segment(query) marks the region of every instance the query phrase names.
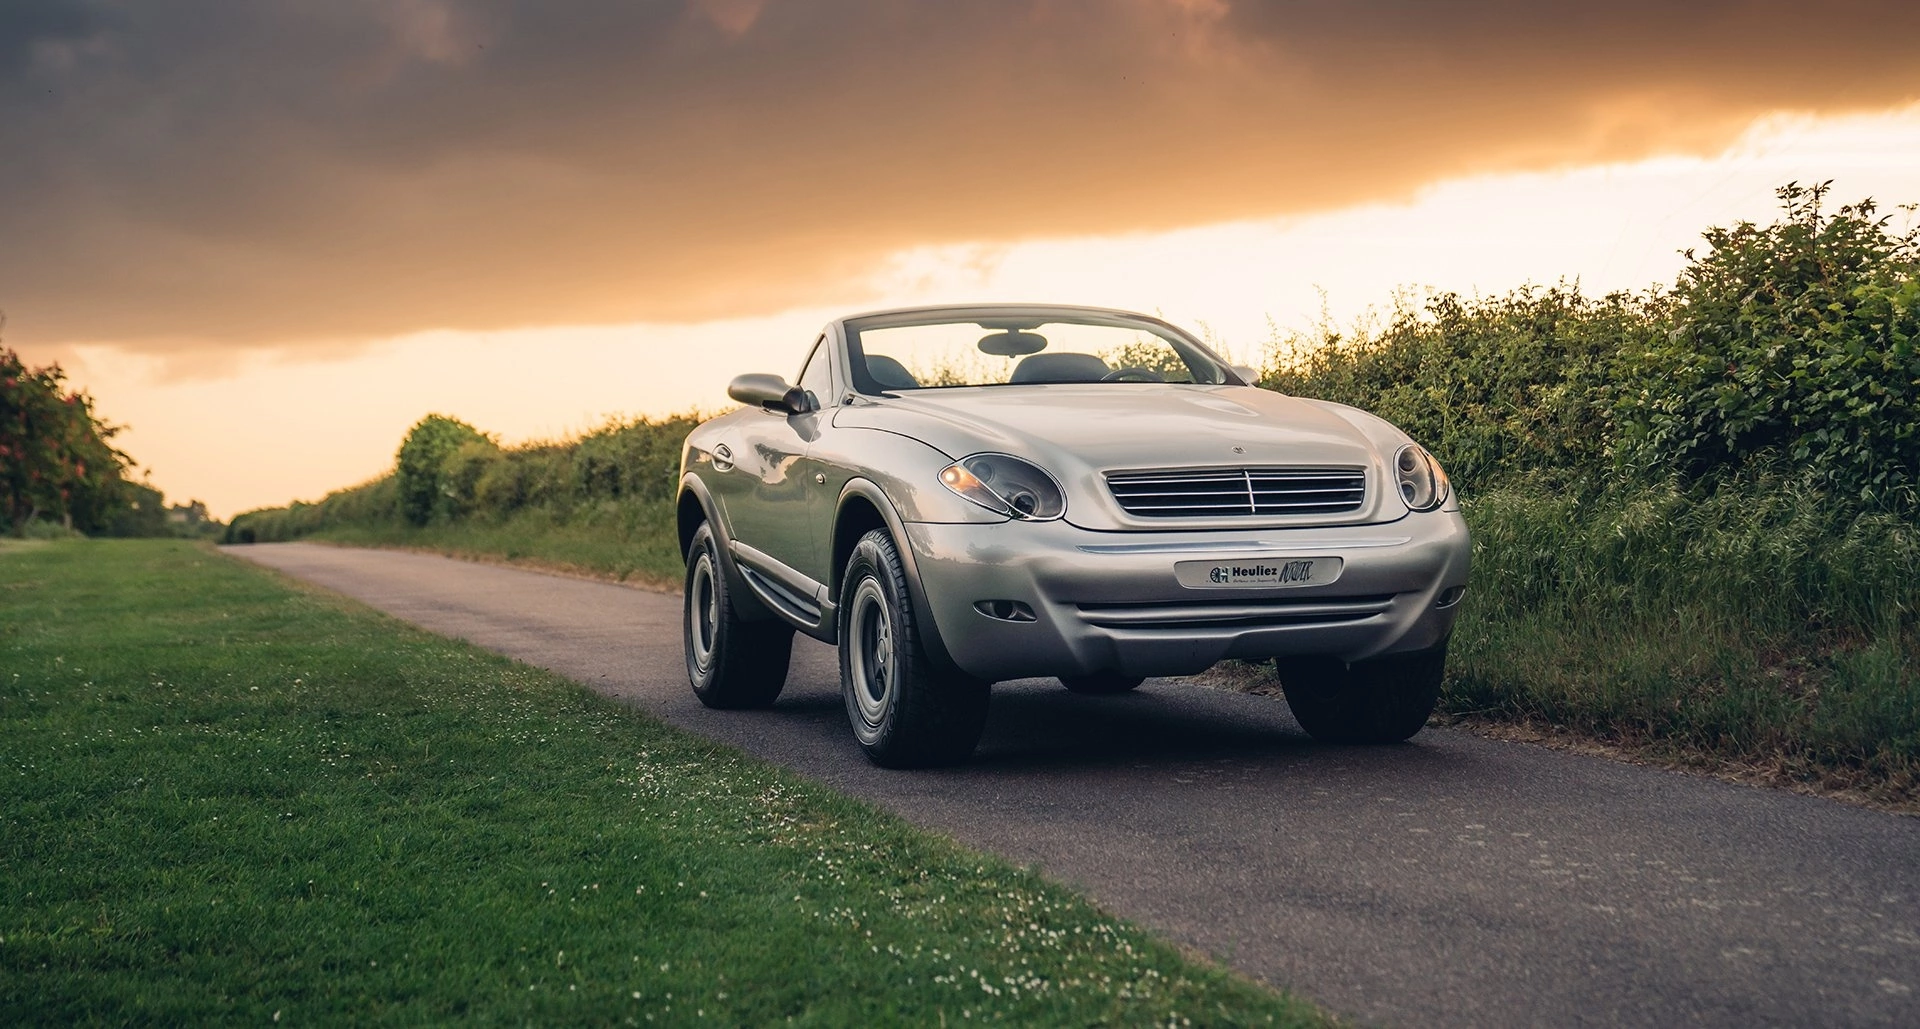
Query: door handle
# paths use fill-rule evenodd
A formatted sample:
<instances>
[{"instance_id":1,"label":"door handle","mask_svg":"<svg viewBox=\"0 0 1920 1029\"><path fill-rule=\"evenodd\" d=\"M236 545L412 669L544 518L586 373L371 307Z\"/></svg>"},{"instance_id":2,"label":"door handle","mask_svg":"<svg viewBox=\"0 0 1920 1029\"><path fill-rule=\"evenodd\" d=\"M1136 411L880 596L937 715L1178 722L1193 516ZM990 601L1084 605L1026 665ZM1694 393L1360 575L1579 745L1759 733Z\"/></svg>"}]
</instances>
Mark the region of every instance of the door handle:
<instances>
[{"instance_id":1,"label":"door handle","mask_svg":"<svg viewBox=\"0 0 1920 1029\"><path fill-rule=\"evenodd\" d=\"M734 465L731 448L724 442L715 447L712 453L713 464L716 470L724 472L732 469Z\"/></svg>"}]
</instances>

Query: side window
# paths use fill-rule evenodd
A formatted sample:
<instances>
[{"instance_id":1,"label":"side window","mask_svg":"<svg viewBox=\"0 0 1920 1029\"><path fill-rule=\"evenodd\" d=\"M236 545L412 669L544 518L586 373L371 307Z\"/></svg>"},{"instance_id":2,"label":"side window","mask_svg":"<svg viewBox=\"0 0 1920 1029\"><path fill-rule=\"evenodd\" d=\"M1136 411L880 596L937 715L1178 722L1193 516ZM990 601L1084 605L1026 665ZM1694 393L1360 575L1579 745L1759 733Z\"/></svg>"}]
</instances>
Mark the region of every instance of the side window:
<instances>
[{"instance_id":1,"label":"side window","mask_svg":"<svg viewBox=\"0 0 1920 1029\"><path fill-rule=\"evenodd\" d=\"M832 379L830 374L828 353L830 349L823 337L817 340L796 384L812 395L817 409L830 406L839 399L832 395Z\"/></svg>"}]
</instances>

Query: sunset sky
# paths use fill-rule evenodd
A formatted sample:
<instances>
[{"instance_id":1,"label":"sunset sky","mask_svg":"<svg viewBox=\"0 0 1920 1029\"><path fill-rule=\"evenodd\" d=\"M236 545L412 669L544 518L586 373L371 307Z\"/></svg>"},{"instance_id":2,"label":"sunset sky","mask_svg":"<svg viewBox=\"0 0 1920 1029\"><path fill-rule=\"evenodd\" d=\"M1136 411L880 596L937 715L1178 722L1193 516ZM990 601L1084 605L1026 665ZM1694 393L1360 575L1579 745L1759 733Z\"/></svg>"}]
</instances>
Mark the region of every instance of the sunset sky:
<instances>
[{"instance_id":1,"label":"sunset sky","mask_svg":"<svg viewBox=\"0 0 1920 1029\"><path fill-rule=\"evenodd\" d=\"M813 331L835 313L898 304L987 298L1092 303L1161 312L1256 362L1269 335L1384 306L1401 286L1496 294L1526 283L1576 279L1590 293L1669 282L1706 226L1772 218L1779 184L1834 179L1835 200L1920 201L1920 5L1908 0L1621 2L1249 0L482 0L4 0L0 19L0 301L7 343L34 365L58 360L125 432L120 441L172 500L205 499L219 516L322 494L384 472L408 425L431 410L465 419L509 443L573 433L614 416L724 407L724 382L739 371L794 372Z\"/></svg>"}]
</instances>

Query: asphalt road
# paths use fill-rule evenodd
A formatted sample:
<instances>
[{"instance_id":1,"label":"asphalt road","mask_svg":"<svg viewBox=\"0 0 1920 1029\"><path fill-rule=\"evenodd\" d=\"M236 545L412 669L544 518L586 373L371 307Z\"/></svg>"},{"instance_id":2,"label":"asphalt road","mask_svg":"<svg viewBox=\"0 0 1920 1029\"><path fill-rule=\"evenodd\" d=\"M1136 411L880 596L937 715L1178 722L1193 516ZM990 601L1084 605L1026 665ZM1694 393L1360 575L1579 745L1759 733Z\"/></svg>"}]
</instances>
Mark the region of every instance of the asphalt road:
<instances>
[{"instance_id":1,"label":"asphalt road","mask_svg":"<svg viewBox=\"0 0 1920 1029\"><path fill-rule=\"evenodd\" d=\"M685 682L677 596L414 554L283 544L234 548L229 552L351 596L409 622L569 676L701 735L726 742L1082 889L1113 911L1362 1022L1407 1026L1624 1025L1920 1025L1920 821L1809 798L1429 728L1408 745L1380 748L1320 747L1301 734L1281 702L1160 679L1123 698L1075 697L1048 680L1001 684L977 758L961 769L892 773L867 764L847 730L832 650L802 639L782 699L768 712L710 712L697 704Z\"/></svg>"}]
</instances>

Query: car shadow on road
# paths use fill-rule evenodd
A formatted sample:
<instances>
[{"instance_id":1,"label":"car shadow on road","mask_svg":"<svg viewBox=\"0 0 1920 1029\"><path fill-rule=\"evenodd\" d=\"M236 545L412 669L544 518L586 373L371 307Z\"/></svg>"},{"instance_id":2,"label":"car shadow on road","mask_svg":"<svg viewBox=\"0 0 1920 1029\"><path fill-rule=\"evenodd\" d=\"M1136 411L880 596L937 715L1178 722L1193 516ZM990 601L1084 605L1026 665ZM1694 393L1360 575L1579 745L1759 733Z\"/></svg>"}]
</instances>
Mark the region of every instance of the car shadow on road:
<instances>
[{"instance_id":1,"label":"car shadow on road","mask_svg":"<svg viewBox=\"0 0 1920 1029\"><path fill-rule=\"evenodd\" d=\"M997 774L1038 770L1166 767L1225 762L1294 767L1327 763L1347 769L1350 757L1366 753L1368 762L1392 767L1402 774L1424 768L1436 772L1458 765L1465 755L1435 746L1429 733L1408 743L1382 747L1352 747L1316 743L1299 728L1282 700L1206 689L1180 683L1153 681L1135 693L1109 697L1072 695L1050 679L996 684L987 728L972 759L958 768ZM805 688L783 695L773 715L793 721L788 730L843 738L852 747L843 704L837 692Z\"/></svg>"}]
</instances>

